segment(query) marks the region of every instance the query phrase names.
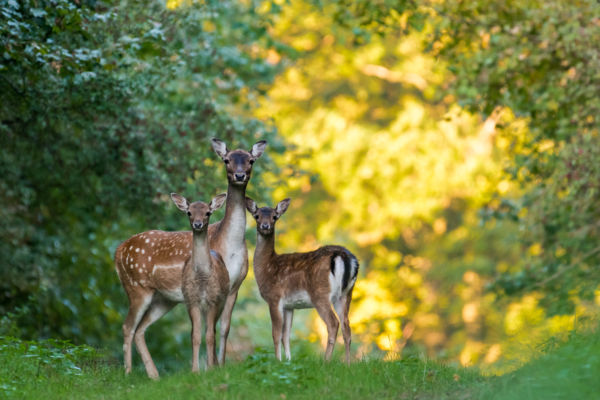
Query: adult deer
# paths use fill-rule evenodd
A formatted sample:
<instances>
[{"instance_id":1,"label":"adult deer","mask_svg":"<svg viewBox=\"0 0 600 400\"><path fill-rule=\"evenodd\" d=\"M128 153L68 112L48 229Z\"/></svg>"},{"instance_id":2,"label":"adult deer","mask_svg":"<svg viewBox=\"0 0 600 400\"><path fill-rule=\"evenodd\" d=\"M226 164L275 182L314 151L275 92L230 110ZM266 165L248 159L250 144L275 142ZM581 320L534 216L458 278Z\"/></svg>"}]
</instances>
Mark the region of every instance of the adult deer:
<instances>
[{"instance_id":1,"label":"adult deer","mask_svg":"<svg viewBox=\"0 0 600 400\"><path fill-rule=\"evenodd\" d=\"M226 194L217 195L209 204L198 201L190 204L188 200L180 195L172 192L171 197L178 208L188 215L193 234L192 255L184 265L182 280L182 289L185 302L192 324L192 372L199 372L199 349L201 341L201 320L205 321L206 334L205 335L207 360L207 367L209 368L215 365L216 358L215 343L215 330L216 324L222 312L229 290L229 276L222 258L217 252L210 250L207 238L208 222L212 213L223 205Z\"/></svg>"},{"instance_id":2,"label":"adult deer","mask_svg":"<svg viewBox=\"0 0 600 400\"><path fill-rule=\"evenodd\" d=\"M115 254L115 267L129 299L129 310L123 325L124 343L124 361L126 374L131 371L131 347L133 339L144 363L148 376L154 379L158 378L158 373L146 346L144 335L146 329L184 299L182 288L182 272L184 264L191 254L192 244L192 233L188 231L178 232L167 232L154 230L135 235L121 244ZM225 143L217 139L212 139L213 150L220 156L225 165L228 182L225 216L221 221L211 224L207 231L209 247L219 253L222 257L229 275L229 291L220 322L220 339L218 357L219 364L224 364L226 351L226 342L229 332L232 312L237 296L238 290L248 271L248 257L244 234L246 225L245 206L245 192L251 173L253 164L263 153L266 146L266 141L258 141L249 152L241 149L229 151Z\"/></svg>"},{"instance_id":3,"label":"adult deer","mask_svg":"<svg viewBox=\"0 0 600 400\"><path fill-rule=\"evenodd\" d=\"M348 315L354 285L356 281L359 266L356 257L346 248L339 246L324 246L314 251L303 253L277 254L274 247L275 223L288 208L291 199L282 200L275 208L263 207L259 209L252 199L246 197L246 207L256 220L257 226L257 243L254 255L254 272L261 296L268 303L272 324L272 333L276 357L281 360L280 342L282 342L287 360L291 359L289 341L294 309L315 308L327 327L328 336L325 359L330 360L332 354L340 322L344 341L346 363L350 362L351 333Z\"/></svg>"}]
</instances>

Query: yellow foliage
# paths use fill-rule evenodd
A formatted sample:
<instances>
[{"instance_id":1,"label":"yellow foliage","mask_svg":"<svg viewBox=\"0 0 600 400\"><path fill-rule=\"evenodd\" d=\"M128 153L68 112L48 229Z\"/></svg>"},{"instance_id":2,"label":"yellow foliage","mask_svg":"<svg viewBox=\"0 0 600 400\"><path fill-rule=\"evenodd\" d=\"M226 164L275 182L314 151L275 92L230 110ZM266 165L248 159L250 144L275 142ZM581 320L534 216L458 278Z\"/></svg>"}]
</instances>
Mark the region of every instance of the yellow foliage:
<instances>
[{"instance_id":1,"label":"yellow foliage","mask_svg":"<svg viewBox=\"0 0 600 400\"><path fill-rule=\"evenodd\" d=\"M460 355L460 361L463 366L471 366L477 363L485 345L483 343L474 341L467 341Z\"/></svg>"},{"instance_id":2,"label":"yellow foliage","mask_svg":"<svg viewBox=\"0 0 600 400\"><path fill-rule=\"evenodd\" d=\"M528 252L530 255L535 256L536 256L542 253L542 247L540 243L535 243L529 247Z\"/></svg>"},{"instance_id":3,"label":"yellow foliage","mask_svg":"<svg viewBox=\"0 0 600 400\"><path fill-rule=\"evenodd\" d=\"M391 357L400 357L407 339L425 346L431 355L443 347L464 365L482 363L488 372L497 373L513 368L505 362L532 356L516 344L534 345L550 335L573 327L573 316L548 317L533 294L501 308L496 302L496 295L484 293L485 285L493 273L509 271L521 262L520 247L508 244L517 227L495 223L482 228L476 211L486 205L498 210L500 203L494 195L508 196L518 189L502 171L509 155L532 151L522 145L528 138L527 120L516 117L511 110L498 108L484 121L459 108L453 95L438 99L439 89L449 78L444 65L424 50L424 34L413 34L397 38L373 36L365 45L355 46L344 35L325 28L333 24L326 4L322 13L307 3L300 1L285 5L283 14L272 29L274 36L299 51L310 51L278 77L257 115L261 118L274 120L286 143L286 153L274 157L284 173L281 180L267 174L263 184L274 187L275 202L291 196L291 208L278 224L278 249L308 251L328 242L345 245L359 256L361 267L350 311L351 326L362 354L376 347ZM327 334L317 317L312 341ZM542 142L540 151L556 152L553 142ZM489 46L490 35L484 31L477 46ZM542 244L535 244L528 249L531 256L543 252ZM397 16L397 23L406 22L406 17ZM600 288L595 301L600 305ZM523 207L521 217L527 216Z\"/></svg>"},{"instance_id":4,"label":"yellow foliage","mask_svg":"<svg viewBox=\"0 0 600 400\"><path fill-rule=\"evenodd\" d=\"M502 346L497 343L490 346L484 358L484 363L489 364L491 364L497 361L500 357L502 353Z\"/></svg>"},{"instance_id":5,"label":"yellow foliage","mask_svg":"<svg viewBox=\"0 0 600 400\"><path fill-rule=\"evenodd\" d=\"M505 332L509 335L517 335L529 326L538 324L545 319L545 313L543 309L539 307L537 298L533 295L527 295L519 302L513 303L508 307L508 311L505 318Z\"/></svg>"}]
</instances>

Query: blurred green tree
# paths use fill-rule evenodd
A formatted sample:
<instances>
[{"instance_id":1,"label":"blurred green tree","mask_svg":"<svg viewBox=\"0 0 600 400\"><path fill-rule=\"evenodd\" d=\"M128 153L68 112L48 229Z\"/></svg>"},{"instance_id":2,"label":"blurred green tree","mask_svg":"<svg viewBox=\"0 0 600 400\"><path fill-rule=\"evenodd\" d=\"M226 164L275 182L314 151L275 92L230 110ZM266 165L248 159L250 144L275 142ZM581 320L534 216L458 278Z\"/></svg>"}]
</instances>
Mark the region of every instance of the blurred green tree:
<instances>
[{"instance_id":1,"label":"blurred green tree","mask_svg":"<svg viewBox=\"0 0 600 400\"><path fill-rule=\"evenodd\" d=\"M167 193L177 190L194 198L207 198L227 187L224 173L210 147L209 138L218 137L236 146L249 148L257 139L267 139L270 152L282 151L274 130L251 116L250 112L280 67L266 59L267 49L276 45L266 34L272 12L257 13L254 2L210 1L169 9L157 1L108 2L56 0L1 0L0 5L0 40L3 55L0 61L0 175L0 314L4 315L3 330L29 337L60 337L95 345L117 342L126 301L112 265L112 254L120 241L140 230L186 228L186 224L166 205ZM258 176L266 169L273 169L268 157L255 168ZM257 198L264 198L268 190L251 188Z\"/></svg>"}]
</instances>

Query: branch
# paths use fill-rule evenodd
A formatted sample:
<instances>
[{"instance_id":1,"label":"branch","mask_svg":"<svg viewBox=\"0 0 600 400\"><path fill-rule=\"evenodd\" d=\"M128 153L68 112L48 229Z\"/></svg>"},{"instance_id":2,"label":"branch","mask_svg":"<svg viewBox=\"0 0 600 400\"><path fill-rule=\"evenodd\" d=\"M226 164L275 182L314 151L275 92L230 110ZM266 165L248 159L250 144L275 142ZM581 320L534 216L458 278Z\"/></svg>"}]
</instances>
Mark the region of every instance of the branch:
<instances>
[{"instance_id":1,"label":"branch","mask_svg":"<svg viewBox=\"0 0 600 400\"><path fill-rule=\"evenodd\" d=\"M600 246L598 246L591 250L571 263L571 264L562 269L559 270L549 277L545 279L541 282L533 286L535 287L540 287L555 279L561 275L568 270L572 269L578 264L596 253L600 252Z\"/></svg>"},{"instance_id":2,"label":"branch","mask_svg":"<svg viewBox=\"0 0 600 400\"><path fill-rule=\"evenodd\" d=\"M427 85L427 81L419 75L414 73L403 73L398 71L394 71L380 65L368 64L361 68L361 70L365 75L377 77L392 83L400 83L409 84L415 86L417 89L422 90L426 89Z\"/></svg>"}]
</instances>

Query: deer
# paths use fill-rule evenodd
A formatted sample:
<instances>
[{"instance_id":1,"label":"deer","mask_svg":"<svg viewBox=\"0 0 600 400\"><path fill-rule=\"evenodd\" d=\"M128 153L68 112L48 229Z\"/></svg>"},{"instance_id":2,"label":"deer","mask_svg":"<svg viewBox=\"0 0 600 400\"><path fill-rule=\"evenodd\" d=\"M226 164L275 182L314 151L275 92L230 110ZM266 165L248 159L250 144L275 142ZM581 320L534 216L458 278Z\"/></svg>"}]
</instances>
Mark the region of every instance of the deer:
<instances>
[{"instance_id":1,"label":"deer","mask_svg":"<svg viewBox=\"0 0 600 400\"><path fill-rule=\"evenodd\" d=\"M253 199L246 197L246 208L256 221L257 237L253 263L255 277L261 295L268 305L272 324L272 334L276 358L281 361L281 353L280 344L283 344L286 360L291 360L289 341L294 309L314 308L327 327L327 344L324 358L328 362L331 358L340 324L345 346L345 360L348 365L350 360L351 331L348 317L352 293L357 277L359 265L357 258L347 249L341 246L331 245L323 246L314 251L299 253L277 254L275 250L275 223L285 213L290 203L289 198L280 201L275 208L265 207L259 208Z\"/></svg>"},{"instance_id":2,"label":"deer","mask_svg":"<svg viewBox=\"0 0 600 400\"><path fill-rule=\"evenodd\" d=\"M182 287L182 273L185 263L191 254L193 241L192 231L169 232L157 230L151 230L134 235L119 245L115 253L115 268L129 298L129 309L123 325L123 345L125 373L131 373L132 357L132 344L134 340L145 367L148 376L153 379L158 379L158 372L145 343L145 332L148 327L167 313L176 305L184 302ZM263 139L253 145L250 151L241 149L229 150L223 141L213 138L210 145L224 163L228 182L224 219L208 226L207 233L209 248L221 255L229 274L229 290L220 321L218 359L219 365L223 365L225 361L227 338L229 334L232 313L240 286L248 273L248 254L245 239L246 219L245 194L254 162L262 155L267 143Z\"/></svg>"},{"instance_id":3,"label":"deer","mask_svg":"<svg viewBox=\"0 0 600 400\"><path fill-rule=\"evenodd\" d=\"M191 255L183 266L182 289L184 299L192 325L192 372L199 372L199 350L201 342L201 322L205 320L205 332L207 368L214 367L216 358L215 341L215 332L216 324L223 310L229 291L229 276L221 255L215 251L210 250L207 238L208 225L211 214L222 206L226 197L224 193L214 197L209 204L199 201L191 203L184 197L176 193L171 193L171 198L177 207L188 215L193 234L193 243Z\"/></svg>"}]
</instances>

